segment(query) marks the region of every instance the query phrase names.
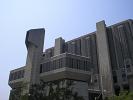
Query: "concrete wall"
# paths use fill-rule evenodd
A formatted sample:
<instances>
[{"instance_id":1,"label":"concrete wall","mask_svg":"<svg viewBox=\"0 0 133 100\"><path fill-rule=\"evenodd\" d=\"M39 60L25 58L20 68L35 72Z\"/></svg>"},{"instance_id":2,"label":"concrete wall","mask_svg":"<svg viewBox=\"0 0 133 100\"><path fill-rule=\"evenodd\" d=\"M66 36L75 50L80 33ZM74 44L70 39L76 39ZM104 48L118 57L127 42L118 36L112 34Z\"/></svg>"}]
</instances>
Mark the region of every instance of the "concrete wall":
<instances>
[{"instance_id":1,"label":"concrete wall","mask_svg":"<svg viewBox=\"0 0 133 100\"><path fill-rule=\"evenodd\" d=\"M99 72L100 76L101 86L103 97L108 96L112 96L114 94L113 85L112 72L110 60L110 57L108 45L107 35L105 22L104 21L100 21L102 22L98 22L96 25L97 29L96 35L97 41L97 48L98 56Z\"/></svg>"},{"instance_id":2,"label":"concrete wall","mask_svg":"<svg viewBox=\"0 0 133 100\"><path fill-rule=\"evenodd\" d=\"M29 88L31 84L35 84L39 82L39 76L40 64L43 51L43 47L44 41L45 30L43 29L31 29L33 30L29 30L27 33L26 39L25 44L26 42L27 50L28 50L26 63L25 72L24 78L25 78L24 82L27 83L28 87L26 91L27 92L29 92Z\"/></svg>"}]
</instances>

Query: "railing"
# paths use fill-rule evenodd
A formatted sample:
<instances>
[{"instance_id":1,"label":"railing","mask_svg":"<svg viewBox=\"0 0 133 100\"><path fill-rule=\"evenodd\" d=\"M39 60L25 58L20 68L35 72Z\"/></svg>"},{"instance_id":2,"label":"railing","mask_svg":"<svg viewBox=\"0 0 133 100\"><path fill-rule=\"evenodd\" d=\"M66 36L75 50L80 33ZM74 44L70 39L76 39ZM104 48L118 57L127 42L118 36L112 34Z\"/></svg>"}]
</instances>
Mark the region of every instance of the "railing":
<instances>
[{"instance_id":1,"label":"railing","mask_svg":"<svg viewBox=\"0 0 133 100\"><path fill-rule=\"evenodd\" d=\"M22 67L11 71L10 74L9 78L9 82L15 80L19 79L24 77L24 67Z\"/></svg>"},{"instance_id":2,"label":"railing","mask_svg":"<svg viewBox=\"0 0 133 100\"><path fill-rule=\"evenodd\" d=\"M90 59L87 57L82 56L78 55L76 55L68 53L64 53L62 54L61 54L57 56L53 57L50 59L48 59L44 61L43 62L40 66L40 73L47 72L53 70L54 70L65 67L76 69L84 70L85 71L89 71L91 69L92 65L90 62Z\"/></svg>"}]
</instances>

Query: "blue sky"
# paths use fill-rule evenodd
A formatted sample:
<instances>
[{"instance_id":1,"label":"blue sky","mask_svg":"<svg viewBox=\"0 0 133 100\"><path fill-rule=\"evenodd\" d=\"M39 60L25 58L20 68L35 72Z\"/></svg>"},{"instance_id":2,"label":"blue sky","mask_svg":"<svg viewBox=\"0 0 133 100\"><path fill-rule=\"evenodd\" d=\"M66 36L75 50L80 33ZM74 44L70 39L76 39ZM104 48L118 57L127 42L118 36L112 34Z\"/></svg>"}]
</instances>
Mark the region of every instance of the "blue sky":
<instances>
[{"instance_id":1,"label":"blue sky","mask_svg":"<svg viewBox=\"0 0 133 100\"><path fill-rule=\"evenodd\" d=\"M103 20L105 20L107 25L107 26L127 19L133 19L133 0L0 0L0 81L0 100L8 100L8 99L10 88L7 83L8 83L8 78L10 70L20 67L25 65L27 50L26 52L25 41L26 31L30 29L37 28L45 28L46 30L45 43L45 48L48 48L54 45L54 39L58 37L63 37L66 41L96 30L95 26L96 22Z\"/></svg>"}]
</instances>

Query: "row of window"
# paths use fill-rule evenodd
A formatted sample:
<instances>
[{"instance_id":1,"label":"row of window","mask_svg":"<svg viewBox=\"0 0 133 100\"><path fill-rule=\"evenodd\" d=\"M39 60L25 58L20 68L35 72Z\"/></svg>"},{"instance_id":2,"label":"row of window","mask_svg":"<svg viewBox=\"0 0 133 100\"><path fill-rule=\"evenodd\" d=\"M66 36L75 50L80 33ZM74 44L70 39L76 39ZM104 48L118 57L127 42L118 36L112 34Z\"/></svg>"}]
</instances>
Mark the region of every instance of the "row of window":
<instances>
[{"instance_id":1,"label":"row of window","mask_svg":"<svg viewBox=\"0 0 133 100\"><path fill-rule=\"evenodd\" d=\"M77 69L88 71L90 68L91 67L89 61L76 59L72 58L65 57L67 58L63 58L51 61L47 62L44 63L40 65L40 73L46 72L57 69L64 67L67 67Z\"/></svg>"},{"instance_id":2,"label":"row of window","mask_svg":"<svg viewBox=\"0 0 133 100\"><path fill-rule=\"evenodd\" d=\"M24 77L24 70L21 70L10 74L9 81L10 81L22 78Z\"/></svg>"},{"instance_id":3,"label":"row of window","mask_svg":"<svg viewBox=\"0 0 133 100\"><path fill-rule=\"evenodd\" d=\"M95 38L92 37L94 36L89 36L91 35L87 36L86 37L77 39L70 42L63 43L62 48L62 52L60 53L65 53L66 52L74 54L88 56L86 57L90 56L88 57L92 56L89 54L91 54L91 50L94 49L95 45L96 47L95 42ZM54 48L50 48L48 49L47 49L43 55L44 58L49 58L54 56ZM82 53L82 48L84 52L83 55ZM82 38L82 42L81 40Z\"/></svg>"},{"instance_id":4,"label":"row of window","mask_svg":"<svg viewBox=\"0 0 133 100\"><path fill-rule=\"evenodd\" d=\"M90 61L76 59L71 58L67 58L66 62L67 60L67 62L66 66L72 68L83 70L88 71L89 70L91 66L89 62Z\"/></svg>"}]
</instances>

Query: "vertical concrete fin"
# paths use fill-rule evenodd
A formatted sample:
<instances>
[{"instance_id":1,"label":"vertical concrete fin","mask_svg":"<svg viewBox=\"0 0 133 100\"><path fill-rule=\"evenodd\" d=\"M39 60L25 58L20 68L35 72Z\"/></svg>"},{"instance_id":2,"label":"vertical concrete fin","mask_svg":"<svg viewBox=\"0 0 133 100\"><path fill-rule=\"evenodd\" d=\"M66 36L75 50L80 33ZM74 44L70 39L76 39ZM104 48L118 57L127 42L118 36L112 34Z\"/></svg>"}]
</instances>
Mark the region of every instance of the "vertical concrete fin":
<instances>
[{"instance_id":1,"label":"vertical concrete fin","mask_svg":"<svg viewBox=\"0 0 133 100\"><path fill-rule=\"evenodd\" d=\"M107 35L105 21L103 21L96 23L97 32L96 33L97 44L98 54L98 56L99 70L101 82L101 86L103 97L110 96L112 96L114 93L113 86L112 73L111 68L110 57L108 45Z\"/></svg>"},{"instance_id":2,"label":"vertical concrete fin","mask_svg":"<svg viewBox=\"0 0 133 100\"><path fill-rule=\"evenodd\" d=\"M87 55L86 52L86 47L85 42L85 38L81 38L81 52L82 56L86 56Z\"/></svg>"},{"instance_id":3,"label":"vertical concrete fin","mask_svg":"<svg viewBox=\"0 0 133 100\"><path fill-rule=\"evenodd\" d=\"M56 39L55 40L55 45L54 52L54 56L61 54L63 51L63 44L65 43L65 39L64 41L61 37Z\"/></svg>"},{"instance_id":4,"label":"vertical concrete fin","mask_svg":"<svg viewBox=\"0 0 133 100\"><path fill-rule=\"evenodd\" d=\"M25 41L28 53L27 52L27 57L25 71L25 83L29 83L29 87L31 84L35 84L39 82L39 78L40 62L43 51L44 40L45 30L43 29L33 29L31 30L30 30L27 32L26 39ZM29 91L27 88L27 92Z\"/></svg>"}]
</instances>

